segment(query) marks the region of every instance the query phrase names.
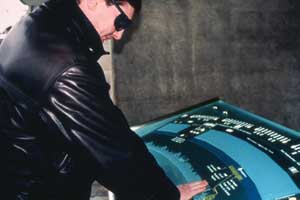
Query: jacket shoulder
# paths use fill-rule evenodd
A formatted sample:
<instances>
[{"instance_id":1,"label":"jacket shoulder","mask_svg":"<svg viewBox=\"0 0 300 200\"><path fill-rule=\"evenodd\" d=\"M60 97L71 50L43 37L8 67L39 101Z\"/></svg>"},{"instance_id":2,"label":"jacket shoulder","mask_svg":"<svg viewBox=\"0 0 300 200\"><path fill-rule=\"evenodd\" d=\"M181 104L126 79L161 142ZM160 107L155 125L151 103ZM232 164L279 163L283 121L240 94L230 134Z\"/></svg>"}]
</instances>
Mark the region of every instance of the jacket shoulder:
<instances>
[{"instance_id":1,"label":"jacket shoulder","mask_svg":"<svg viewBox=\"0 0 300 200\"><path fill-rule=\"evenodd\" d=\"M71 42L68 37L67 32L61 24L58 28L54 28L53 20L48 19L47 14L36 16L34 15L28 15L24 17L14 26L0 46L0 73L10 82L26 94L34 99L39 99L50 86L56 78L69 68L76 65L81 65L77 63L86 63L87 61L85 57L80 55L73 47Z\"/></svg>"}]
</instances>

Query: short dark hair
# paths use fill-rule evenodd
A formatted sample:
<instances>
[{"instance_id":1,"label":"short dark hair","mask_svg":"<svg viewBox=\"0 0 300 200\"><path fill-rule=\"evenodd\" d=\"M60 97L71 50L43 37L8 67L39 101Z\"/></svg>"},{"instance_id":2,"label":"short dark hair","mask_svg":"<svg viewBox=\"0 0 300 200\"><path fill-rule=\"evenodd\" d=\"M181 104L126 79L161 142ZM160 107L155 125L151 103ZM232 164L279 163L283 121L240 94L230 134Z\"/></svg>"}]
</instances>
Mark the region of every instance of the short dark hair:
<instances>
[{"instance_id":1,"label":"short dark hair","mask_svg":"<svg viewBox=\"0 0 300 200\"><path fill-rule=\"evenodd\" d=\"M116 0L117 3L122 4L122 2L127 2L134 8L135 12L135 14L138 14L140 12L142 5L142 4L141 0ZM112 4L112 1L110 0L105 0L108 4Z\"/></svg>"},{"instance_id":2,"label":"short dark hair","mask_svg":"<svg viewBox=\"0 0 300 200\"><path fill-rule=\"evenodd\" d=\"M142 5L142 4L141 0L115 0L118 2L116 3L122 4L122 2L128 2L134 9L135 14L138 14L140 12ZM105 0L107 4L111 5L112 4L112 0ZM76 0L77 3L80 3L81 0Z\"/></svg>"}]
</instances>

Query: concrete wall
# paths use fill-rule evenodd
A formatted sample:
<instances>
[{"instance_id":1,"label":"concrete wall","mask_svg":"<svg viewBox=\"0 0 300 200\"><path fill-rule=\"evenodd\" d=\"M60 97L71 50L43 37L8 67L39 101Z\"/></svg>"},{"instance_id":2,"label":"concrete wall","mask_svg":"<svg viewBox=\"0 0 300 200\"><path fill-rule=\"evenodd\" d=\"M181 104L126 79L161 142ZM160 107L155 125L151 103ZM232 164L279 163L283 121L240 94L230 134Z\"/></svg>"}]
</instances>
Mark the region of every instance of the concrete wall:
<instances>
[{"instance_id":1,"label":"concrete wall","mask_svg":"<svg viewBox=\"0 0 300 200\"><path fill-rule=\"evenodd\" d=\"M295 129L300 129L300 65L299 55L300 51L299 34L300 21L298 12L300 7L299 0L199 0L155 0L149 1L143 0L144 9L140 18L133 27L134 31L128 33L125 40L114 44L113 60L115 79L115 95L117 103L127 116L131 124L136 124L196 103L218 96L228 102Z\"/></svg>"},{"instance_id":2,"label":"concrete wall","mask_svg":"<svg viewBox=\"0 0 300 200\"><path fill-rule=\"evenodd\" d=\"M111 88L110 91L110 95L113 101L115 100L114 95L114 78L113 74L112 59L112 41L108 40L110 41L105 41L103 44L104 50L108 52L111 53L107 55L103 55L98 61L98 62L103 70L105 75L106 81L110 84Z\"/></svg>"}]
</instances>

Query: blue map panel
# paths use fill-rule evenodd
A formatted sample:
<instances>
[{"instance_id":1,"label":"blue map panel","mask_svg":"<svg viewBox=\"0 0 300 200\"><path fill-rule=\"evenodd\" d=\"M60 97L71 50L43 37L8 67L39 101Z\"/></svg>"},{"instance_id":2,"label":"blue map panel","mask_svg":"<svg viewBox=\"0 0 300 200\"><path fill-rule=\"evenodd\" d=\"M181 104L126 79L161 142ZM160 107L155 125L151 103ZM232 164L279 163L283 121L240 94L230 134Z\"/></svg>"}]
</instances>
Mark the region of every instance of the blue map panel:
<instances>
[{"instance_id":1,"label":"blue map panel","mask_svg":"<svg viewBox=\"0 0 300 200\"><path fill-rule=\"evenodd\" d=\"M300 200L300 133L226 103L220 100L216 100L209 103L200 104L176 113L160 120L142 125L136 131L143 139L151 153L153 154L158 163L164 170L166 174L176 185L204 179L208 181L209 185L208 189L203 193L195 197L193 200Z\"/></svg>"}]
</instances>

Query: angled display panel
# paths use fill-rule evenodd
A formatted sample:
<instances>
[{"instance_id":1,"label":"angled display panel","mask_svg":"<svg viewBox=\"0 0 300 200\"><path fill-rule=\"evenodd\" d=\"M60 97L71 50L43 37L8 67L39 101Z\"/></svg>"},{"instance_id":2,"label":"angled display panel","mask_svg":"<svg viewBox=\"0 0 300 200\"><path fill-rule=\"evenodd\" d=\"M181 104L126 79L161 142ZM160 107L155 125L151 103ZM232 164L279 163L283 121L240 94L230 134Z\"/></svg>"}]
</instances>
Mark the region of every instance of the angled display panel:
<instances>
[{"instance_id":1,"label":"angled display panel","mask_svg":"<svg viewBox=\"0 0 300 200\"><path fill-rule=\"evenodd\" d=\"M293 200L300 199L300 133L248 112L228 104L220 100L215 100L208 103L200 104L184 111L175 114L168 117L139 127L135 130L144 140L148 148L169 177L175 184L179 184L204 179L209 182L209 188L203 193L195 197L194 200L268 200Z\"/></svg>"}]
</instances>

